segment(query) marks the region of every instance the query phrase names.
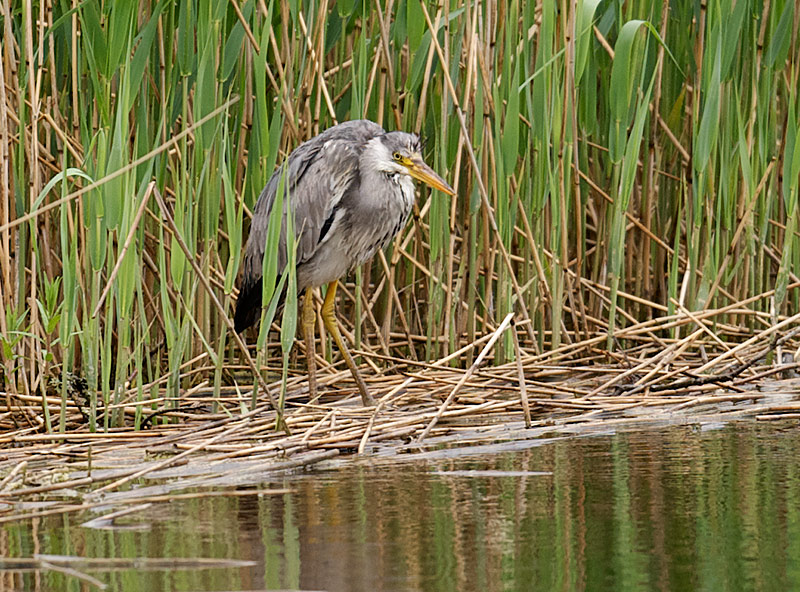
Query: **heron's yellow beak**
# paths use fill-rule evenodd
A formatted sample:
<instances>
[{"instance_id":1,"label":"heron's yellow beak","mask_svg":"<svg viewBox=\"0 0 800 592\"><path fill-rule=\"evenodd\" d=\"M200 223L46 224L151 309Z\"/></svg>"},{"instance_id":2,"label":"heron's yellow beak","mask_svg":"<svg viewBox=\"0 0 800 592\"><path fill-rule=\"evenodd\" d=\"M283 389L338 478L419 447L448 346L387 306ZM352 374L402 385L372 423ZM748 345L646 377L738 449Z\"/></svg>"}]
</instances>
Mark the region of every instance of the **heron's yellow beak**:
<instances>
[{"instance_id":1,"label":"heron's yellow beak","mask_svg":"<svg viewBox=\"0 0 800 592\"><path fill-rule=\"evenodd\" d=\"M455 192L447 182L434 171L418 156L413 158L406 158L403 163L406 167L410 175L414 178L425 183L430 186L449 195L454 196Z\"/></svg>"}]
</instances>

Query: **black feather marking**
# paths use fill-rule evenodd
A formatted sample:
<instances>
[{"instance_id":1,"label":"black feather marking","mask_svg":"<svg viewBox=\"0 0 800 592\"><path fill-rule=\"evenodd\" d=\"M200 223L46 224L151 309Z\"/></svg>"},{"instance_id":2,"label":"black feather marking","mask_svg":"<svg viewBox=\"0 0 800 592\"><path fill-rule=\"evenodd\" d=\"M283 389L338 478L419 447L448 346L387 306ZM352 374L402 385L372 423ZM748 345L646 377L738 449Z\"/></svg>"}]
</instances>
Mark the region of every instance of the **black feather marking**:
<instances>
[{"instance_id":1,"label":"black feather marking","mask_svg":"<svg viewBox=\"0 0 800 592\"><path fill-rule=\"evenodd\" d=\"M234 318L235 332L240 333L249 327L254 325L260 316L262 296L262 278L260 277L254 282L247 282L243 283L238 296Z\"/></svg>"},{"instance_id":2,"label":"black feather marking","mask_svg":"<svg viewBox=\"0 0 800 592\"><path fill-rule=\"evenodd\" d=\"M257 325L261 318L263 291L263 281L261 276L254 282L243 282L239 294L234 315L234 320L235 332L240 333L252 326ZM286 293L285 288L281 292L277 310L279 311L283 306ZM281 275L276 276L276 289L280 282Z\"/></svg>"},{"instance_id":3,"label":"black feather marking","mask_svg":"<svg viewBox=\"0 0 800 592\"><path fill-rule=\"evenodd\" d=\"M322 242L329 231L333 223L337 213L341 206L341 201L334 205L329 215L323 224L320 231L319 239L317 244L323 243Z\"/></svg>"}]
</instances>

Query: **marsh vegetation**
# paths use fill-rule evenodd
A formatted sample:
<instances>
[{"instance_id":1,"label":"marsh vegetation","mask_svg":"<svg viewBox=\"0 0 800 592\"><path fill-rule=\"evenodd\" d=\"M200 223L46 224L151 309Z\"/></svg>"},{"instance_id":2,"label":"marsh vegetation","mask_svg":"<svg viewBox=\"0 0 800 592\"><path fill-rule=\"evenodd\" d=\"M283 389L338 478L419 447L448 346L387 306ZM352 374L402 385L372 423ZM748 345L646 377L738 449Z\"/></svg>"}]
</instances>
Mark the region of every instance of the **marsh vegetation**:
<instances>
[{"instance_id":1,"label":"marsh vegetation","mask_svg":"<svg viewBox=\"0 0 800 592\"><path fill-rule=\"evenodd\" d=\"M130 3L30 1L3 6L0 102L0 327L5 410L0 419L8 429L43 430L139 428L151 412L163 413L151 421L180 421L191 394L206 393L199 405L207 411L246 411L257 403L246 396L254 382L228 330L242 248L254 201L278 162L298 143L337 121L366 117L389 128L419 132L426 141L426 159L458 192L452 201L423 189L410 223L389 250L358 270L340 292L340 319L372 373L438 360L458 375L474 361L489 334L498 336L486 357L516 378L548 364L642 363L624 379L666 383L690 371L705 376L773 354L778 334L789 338L798 308L798 184L800 180L798 10L794 1L616 1L463 3L265 0L222 3L153 1ZM294 335L286 330L257 360L274 381ZM284 325L294 328L296 308L285 307ZM333 355L323 335L323 358ZM331 383L339 367L327 364ZM603 391L601 382L582 393Z\"/></svg>"}]
</instances>

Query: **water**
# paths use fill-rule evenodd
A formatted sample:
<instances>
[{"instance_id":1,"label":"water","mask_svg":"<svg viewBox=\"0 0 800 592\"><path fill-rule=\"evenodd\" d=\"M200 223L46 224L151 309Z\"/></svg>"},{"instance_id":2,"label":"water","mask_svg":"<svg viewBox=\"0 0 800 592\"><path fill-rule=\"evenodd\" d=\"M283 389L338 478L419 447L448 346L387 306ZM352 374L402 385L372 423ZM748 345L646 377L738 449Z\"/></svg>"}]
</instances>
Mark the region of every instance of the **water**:
<instances>
[{"instance_id":1,"label":"water","mask_svg":"<svg viewBox=\"0 0 800 592\"><path fill-rule=\"evenodd\" d=\"M30 557L35 553L112 558L148 557L227 558L250 560L254 565L231 568L147 569L126 567L78 570L107 584L109 590L187 591L196 590L488 591L503 590L800 590L800 429L794 424L772 425L741 423L724 426L684 427L529 443L529 448L489 455L439 454L337 463L323 470L292 475L263 487L288 487L292 493L232 498L216 497L160 504L118 520L110 530L80 527L93 513L3 526L0 532L0 555L7 557ZM93 589L72 574L42 570L34 572L8 571L0 574L0 590L70 590Z\"/></svg>"}]
</instances>

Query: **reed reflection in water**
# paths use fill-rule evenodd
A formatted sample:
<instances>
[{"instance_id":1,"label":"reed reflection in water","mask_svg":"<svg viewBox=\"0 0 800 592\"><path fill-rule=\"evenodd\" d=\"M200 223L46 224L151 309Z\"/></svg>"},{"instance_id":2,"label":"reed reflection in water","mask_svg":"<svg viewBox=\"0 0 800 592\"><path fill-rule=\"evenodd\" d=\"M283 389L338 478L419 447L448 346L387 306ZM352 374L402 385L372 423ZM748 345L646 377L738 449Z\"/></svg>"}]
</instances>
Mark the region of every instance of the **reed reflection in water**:
<instances>
[{"instance_id":1,"label":"reed reflection in water","mask_svg":"<svg viewBox=\"0 0 800 592\"><path fill-rule=\"evenodd\" d=\"M139 524L145 530L97 530L79 527L90 515L6 525L0 531L0 555L25 558L40 553L101 557L222 557L255 561L255 566L230 569L92 571L111 590L247 590L265 589L366 591L625 590L800 590L800 429L791 423L780 426L743 423L712 429L689 427L554 440L521 450L473 457L462 451L389 460L346 462L328 470L296 475L265 485L291 487L292 493L278 496L198 499L162 505L120 521L119 525ZM0 590L79 590L82 584L65 573L6 571L0 575Z\"/></svg>"}]
</instances>

